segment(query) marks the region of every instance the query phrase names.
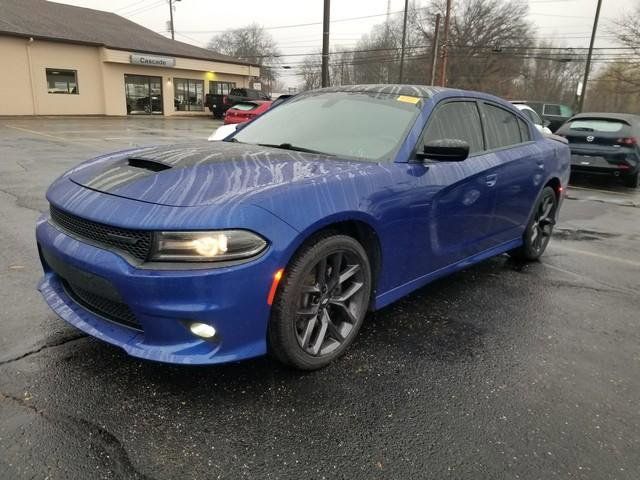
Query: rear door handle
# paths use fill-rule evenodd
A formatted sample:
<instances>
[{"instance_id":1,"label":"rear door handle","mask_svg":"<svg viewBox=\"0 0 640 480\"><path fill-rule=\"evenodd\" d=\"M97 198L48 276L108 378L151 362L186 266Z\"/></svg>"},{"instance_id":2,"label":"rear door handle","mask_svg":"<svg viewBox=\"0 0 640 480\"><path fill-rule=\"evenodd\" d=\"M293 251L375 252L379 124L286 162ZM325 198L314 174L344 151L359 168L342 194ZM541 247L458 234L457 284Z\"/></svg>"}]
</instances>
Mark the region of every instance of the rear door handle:
<instances>
[{"instance_id":1,"label":"rear door handle","mask_svg":"<svg viewBox=\"0 0 640 480\"><path fill-rule=\"evenodd\" d=\"M541 159L537 159L536 162L539 169L543 169L545 168L544 161Z\"/></svg>"},{"instance_id":2,"label":"rear door handle","mask_svg":"<svg viewBox=\"0 0 640 480\"><path fill-rule=\"evenodd\" d=\"M496 185L497 179L497 174L490 174L492 175L488 175L485 180L488 187L493 187Z\"/></svg>"}]
</instances>

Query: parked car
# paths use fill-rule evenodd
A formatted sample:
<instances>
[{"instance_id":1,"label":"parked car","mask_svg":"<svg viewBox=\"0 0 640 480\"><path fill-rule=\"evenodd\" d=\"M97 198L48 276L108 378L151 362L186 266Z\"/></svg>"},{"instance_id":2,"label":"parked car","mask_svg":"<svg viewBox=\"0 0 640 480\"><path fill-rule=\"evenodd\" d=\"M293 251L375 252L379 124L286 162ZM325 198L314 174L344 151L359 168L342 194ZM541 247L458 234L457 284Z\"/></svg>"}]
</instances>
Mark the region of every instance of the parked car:
<instances>
[{"instance_id":1,"label":"parked car","mask_svg":"<svg viewBox=\"0 0 640 480\"><path fill-rule=\"evenodd\" d=\"M582 113L573 117L558 130L557 134L568 139L572 155L571 160L571 172L606 175L619 177L627 187L634 188L638 187L640 174L640 148L638 144L640 137L640 116L636 115L612 113Z\"/></svg>"},{"instance_id":2,"label":"parked car","mask_svg":"<svg viewBox=\"0 0 640 480\"><path fill-rule=\"evenodd\" d=\"M247 88L232 88L228 95L207 94L205 98L205 103L209 109L213 114L214 118L221 118L227 110L236 104L242 102L255 100L270 101L271 99L269 95L259 90Z\"/></svg>"},{"instance_id":3,"label":"parked car","mask_svg":"<svg viewBox=\"0 0 640 480\"><path fill-rule=\"evenodd\" d=\"M548 122L547 126L552 132L556 132L568 119L574 115L573 110L568 106L561 104L549 102L527 101L513 101L514 105L525 104L532 108L542 119L544 121Z\"/></svg>"},{"instance_id":4,"label":"parked car","mask_svg":"<svg viewBox=\"0 0 640 480\"><path fill-rule=\"evenodd\" d=\"M548 127L550 121L543 121L537 113L532 108L525 104L515 104L516 108L521 111L523 115L527 117L535 126L541 133L548 134L552 134L551 130Z\"/></svg>"},{"instance_id":5,"label":"parked car","mask_svg":"<svg viewBox=\"0 0 640 480\"><path fill-rule=\"evenodd\" d=\"M249 121L268 110L273 102L269 101L245 101L235 104L234 106L227 110L224 116L224 124L234 124L243 123Z\"/></svg>"},{"instance_id":6,"label":"parked car","mask_svg":"<svg viewBox=\"0 0 640 480\"><path fill-rule=\"evenodd\" d=\"M208 141L219 141L223 140L235 132L238 127L245 124L249 120L245 120L239 123L231 124L226 123L219 127L208 137ZM277 99L272 102L269 108L270 109L274 108L289 98L293 97L293 95L280 95Z\"/></svg>"},{"instance_id":7,"label":"parked car","mask_svg":"<svg viewBox=\"0 0 640 480\"><path fill-rule=\"evenodd\" d=\"M331 88L302 93L243 126L229 141L137 148L95 158L65 173L47 190L50 211L37 222L36 237L44 272L39 288L50 307L70 324L137 357L171 363L210 364L237 361L271 352L278 359L300 369L317 369L340 357L354 340L368 310L379 309L438 278L504 252L526 261L540 258L550 239L570 171L570 153L565 138L542 136L514 106L492 95L431 87L395 85L358 85Z\"/></svg>"}]
</instances>

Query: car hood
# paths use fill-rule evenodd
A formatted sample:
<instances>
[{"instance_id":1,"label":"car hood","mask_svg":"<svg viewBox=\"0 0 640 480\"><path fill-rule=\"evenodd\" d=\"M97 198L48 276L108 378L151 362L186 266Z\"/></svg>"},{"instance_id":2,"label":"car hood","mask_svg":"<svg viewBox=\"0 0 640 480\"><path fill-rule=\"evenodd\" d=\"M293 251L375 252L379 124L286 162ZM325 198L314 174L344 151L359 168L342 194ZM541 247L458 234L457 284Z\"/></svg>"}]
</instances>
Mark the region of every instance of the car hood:
<instances>
[{"instance_id":1,"label":"car hood","mask_svg":"<svg viewBox=\"0 0 640 480\"><path fill-rule=\"evenodd\" d=\"M221 142L211 143L204 142L195 144L184 144L145 148L112 154L83 163L66 174L75 183L96 191L131 199L162 205L175 206L194 206L223 203L247 199L271 189L286 188L292 184L338 176L361 166L361 162L342 160L332 157L238 143Z\"/></svg>"}]
</instances>

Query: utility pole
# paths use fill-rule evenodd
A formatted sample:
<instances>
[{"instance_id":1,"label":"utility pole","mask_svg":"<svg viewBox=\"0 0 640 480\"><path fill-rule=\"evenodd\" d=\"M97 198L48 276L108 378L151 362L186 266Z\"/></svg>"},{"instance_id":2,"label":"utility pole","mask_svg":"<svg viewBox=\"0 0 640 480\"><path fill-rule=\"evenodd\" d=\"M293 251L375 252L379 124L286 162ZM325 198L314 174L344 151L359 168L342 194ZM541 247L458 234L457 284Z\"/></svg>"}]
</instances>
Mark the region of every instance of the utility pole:
<instances>
[{"instance_id":1,"label":"utility pole","mask_svg":"<svg viewBox=\"0 0 640 480\"><path fill-rule=\"evenodd\" d=\"M170 14L170 26L171 36L172 40L175 40L174 22L173 15L173 1L177 2L182 0L169 0Z\"/></svg>"},{"instance_id":2,"label":"utility pole","mask_svg":"<svg viewBox=\"0 0 640 480\"><path fill-rule=\"evenodd\" d=\"M329 87L329 36L330 14L330 0L324 0L323 34L322 55L321 80L322 87Z\"/></svg>"},{"instance_id":3,"label":"utility pole","mask_svg":"<svg viewBox=\"0 0 640 480\"><path fill-rule=\"evenodd\" d=\"M432 48L432 58L431 75L429 85L435 85L436 72L437 68L437 62L439 46L439 39L440 27L441 15L438 13L436 16L436 21L435 26L433 43Z\"/></svg>"},{"instance_id":4,"label":"utility pole","mask_svg":"<svg viewBox=\"0 0 640 480\"><path fill-rule=\"evenodd\" d=\"M448 50L449 30L450 26L451 4L451 0L447 0L445 15L444 26L444 33L442 49L442 57L440 77L440 86L445 87L446 85L446 78L448 58Z\"/></svg>"},{"instance_id":5,"label":"utility pole","mask_svg":"<svg viewBox=\"0 0 640 480\"><path fill-rule=\"evenodd\" d=\"M578 109L579 113L583 111L587 90L587 86L590 72L592 57L599 19L602 1L603 0L598 0L594 22L585 69Z\"/></svg>"},{"instance_id":6,"label":"utility pole","mask_svg":"<svg viewBox=\"0 0 640 480\"><path fill-rule=\"evenodd\" d=\"M405 0L404 16L403 23L402 37L401 48L401 54L399 70L399 82L397 83L403 84L403 78L404 60L405 54L406 32L407 23L408 7L408 0Z\"/></svg>"}]
</instances>

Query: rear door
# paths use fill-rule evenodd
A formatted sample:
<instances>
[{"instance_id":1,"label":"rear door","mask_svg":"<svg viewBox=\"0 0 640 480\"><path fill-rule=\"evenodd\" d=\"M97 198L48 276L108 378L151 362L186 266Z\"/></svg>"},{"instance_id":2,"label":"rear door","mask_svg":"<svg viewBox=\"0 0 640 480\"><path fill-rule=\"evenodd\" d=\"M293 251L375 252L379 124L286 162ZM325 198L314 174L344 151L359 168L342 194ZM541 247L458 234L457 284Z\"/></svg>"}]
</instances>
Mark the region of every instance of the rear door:
<instances>
[{"instance_id":1,"label":"rear door","mask_svg":"<svg viewBox=\"0 0 640 480\"><path fill-rule=\"evenodd\" d=\"M509 241L521 235L523 227L527 222L531 207L537 196L544 174L545 164L542 151L536 147L529 124L513 111L491 102L481 102L487 146L494 158L495 166L491 172L497 176L496 195L496 202L490 226L491 235L496 244Z\"/></svg>"}]
</instances>

